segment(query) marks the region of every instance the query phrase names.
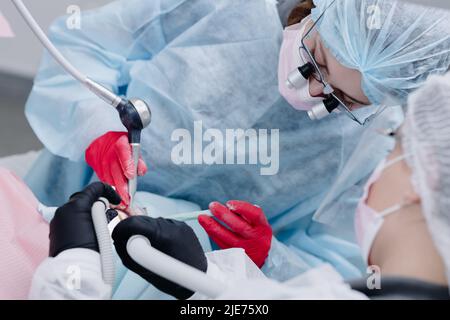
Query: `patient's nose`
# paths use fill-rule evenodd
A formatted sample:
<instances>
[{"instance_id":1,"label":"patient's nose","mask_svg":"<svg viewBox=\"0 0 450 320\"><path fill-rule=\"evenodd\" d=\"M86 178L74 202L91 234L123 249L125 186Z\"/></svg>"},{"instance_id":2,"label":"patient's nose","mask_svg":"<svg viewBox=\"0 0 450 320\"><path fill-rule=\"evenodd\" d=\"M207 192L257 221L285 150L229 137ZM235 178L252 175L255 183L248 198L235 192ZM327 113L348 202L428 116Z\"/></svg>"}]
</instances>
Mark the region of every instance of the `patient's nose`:
<instances>
[{"instance_id":1,"label":"patient's nose","mask_svg":"<svg viewBox=\"0 0 450 320\"><path fill-rule=\"evenodd\" d=\"M309 88L310 94L312 97L324 97L324 96L323 92L324 88L323 84L312 77L310 80L310 84Z\"/></svg>"}]
</instances>

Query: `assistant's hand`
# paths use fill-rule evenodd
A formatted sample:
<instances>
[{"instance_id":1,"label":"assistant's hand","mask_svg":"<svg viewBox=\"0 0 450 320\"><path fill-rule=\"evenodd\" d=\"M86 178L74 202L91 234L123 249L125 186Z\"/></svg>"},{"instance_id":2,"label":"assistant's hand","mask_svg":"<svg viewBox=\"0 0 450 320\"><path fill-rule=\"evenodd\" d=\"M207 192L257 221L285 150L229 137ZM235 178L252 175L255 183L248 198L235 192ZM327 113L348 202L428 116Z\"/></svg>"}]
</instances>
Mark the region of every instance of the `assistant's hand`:
<instances>
[{"instance_id":1,"label":"assistant's hand","mask_svg":"<svg viewBox=\"0 0 450 320\"><path fill-rule=\"evenodd\" d=\"M204 272L207 270L207 260L202 248L194 232L186 223L168 219L160 218L156 219L144 216L133 216L120 222L114 229L112 236L116 250L125 266L152 284L158 289L179 299L186 299L192 296L193 292L170 281L160 277L137 264L128 254L126 248L128 240L135 235L141 235L148 238L153 247L170 256Z\"/></svg>"},{"instance_id":2,"label":"assistant's hand","mask_svg":"<svg viewBox=\"0 0 450 320\"><path fill-rule=\"evenodd\" d=\"M248 255L258 267L262 267L270 249L272 237L272 230L261 208L246 202L240 201L228 201L225 206L217 202L211 203L209 207L212 214L221 222L225 223L229 229L222 225L211 217L204 215L199 216L198 221L212 239L221 249L238 248L243 248Z\"/></svg>"},{"instance_id":3,"label":"assistant's hand","mask_svg":"<svg viewBox=\"0 0 450 320\"><path fill-rule=\"evenodd\" d=\"M50 223L50 246L49 255L54 258L63 251L75 248L84 248L93 250L99 252L98 244L91 215L91 210L93 205L100 197L104 197L113 204L119 204L121 200L119 196L112 187L101 182L97 182L90 185L80 192L74 194L66 204L56 210L55 216Z\"/></svg>"},{"instance_id":4,"label":"assistant's hand","mask_svg":"<svg viewBox=\"0 0 450 320\"><path fill-rule=\"evenodd\" d=\"M88 165L92 167L101 181L105 182L115 187L122 199L121 205L125 207L129 206L130 199L128 189L128 179L134 178L135 174L131 147L128 140L128 136L126 132L109 132L104 135L96 139L89 147L86 151L85 157ZM146 175L148 168L141 157L138 164L138 176Z\"/></svg>"}]
</instances>

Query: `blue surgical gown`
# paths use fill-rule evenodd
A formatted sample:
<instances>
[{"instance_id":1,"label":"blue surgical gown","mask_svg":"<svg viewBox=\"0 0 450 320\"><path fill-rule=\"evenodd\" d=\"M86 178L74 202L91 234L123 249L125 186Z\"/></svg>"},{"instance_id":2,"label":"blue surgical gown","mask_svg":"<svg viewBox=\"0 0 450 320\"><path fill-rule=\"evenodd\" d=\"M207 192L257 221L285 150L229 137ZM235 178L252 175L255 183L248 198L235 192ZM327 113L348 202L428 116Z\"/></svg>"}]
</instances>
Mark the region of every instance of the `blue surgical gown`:
<instances>
[{"instance_id":1,"label":"blue surgical gown","mask_svg":"<svg viewBox=\"0 0 450 320\"><path fill-rule=\"evenodd\" d=\"M272 224L275 236L264 272L275 279L286 279L324 262L332 263L346 278L359 277L362 263L352 232L354 209L368 175L393 145L392 141L377 134L373 128L362 128L341 114L335 114L319 122L312 122L305 113L295 111L279 94L277 80L278 57L282 39L282 26L274 0L125 0L112 3L100 9L83 13L80 30L67 30L65 18L58 19L49 30L51 40L74 65L90 77L119 94L142 98L150 103L154 119L142 136L143 156L150 168L149 173L140 179L138 189L167 197L188 200L205 209L209 202L241 199L261 205ZM33 129L49 151L37 163L26 180L43 203L54 206L88 182L92 173L83 161L84 151L93 140L108 131L124 131L114 109L99 100L63 71L46 53L26 107L26 114ZM262 176L259 165L175 165L171 159L171 151L176 144L170 138L175 129L185 128L193 134L195 121L202 121L204 129L213 128L224 132L229 129L279 129L279 172L272 176ZM399 124L400 110L390 110L377 120L381 127Z\"/></svg>"}]
</instances>

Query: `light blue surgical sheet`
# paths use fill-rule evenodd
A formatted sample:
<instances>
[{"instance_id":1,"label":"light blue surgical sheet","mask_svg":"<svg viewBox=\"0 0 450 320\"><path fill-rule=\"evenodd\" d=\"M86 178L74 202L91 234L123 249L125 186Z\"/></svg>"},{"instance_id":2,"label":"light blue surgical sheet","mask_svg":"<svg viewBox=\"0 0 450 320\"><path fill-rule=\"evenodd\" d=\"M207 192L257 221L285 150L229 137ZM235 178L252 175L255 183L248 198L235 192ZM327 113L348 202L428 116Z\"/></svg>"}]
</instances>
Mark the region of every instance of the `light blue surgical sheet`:
<instances>
[{"instance_id":1,"label":"light blue surgical sheet","mask_svg":"<svg viewBox=\"0 0 450 320\"><path fill-rule=\"evenodd\" d=\"M138 189L165 197L190 201L205 210L209 202L239 199L255 203L263 208L273 227L275 238L263 272L276 279L286 279L325 262L332 263L345 278L359 277L363 262L353 236L353 213L364 183L370 173L393 145L393 141L378 134L375 128L397 126L402 120L402 109L388 109L370 128L362 128L343 115L335 114L322 121L312 122L305 113L294 111L278 92L277 76L278 54L282 37L282 29L275 2L267 0L158 0L152 1L128 0L115 2L103 8L82 14L82 29L67 31L64 19L60 19L50 28L50 37L66 57L95 80L128 97L139 97L150 101L153 113L153 123L143 133L143 156L150 168L149 173L139 180ZM94 97L68 76L46 53L27 104L26 114L35 132L49 150L41 155L26 180L41 201L48 205L59 205L92 179L92 172L83 161L83 153L91 141L107 131L124 130L114 110ZM171 159L171 151L175 144L170 138L174 129L185 128L192 133L194 122L202 120L204 128L229 129L279 129L280 169L276 176L262 176L258 165L175 165ZM126 298L154 297L143 288L138 296L135 290Z\"/></svg>"}]
</instances>

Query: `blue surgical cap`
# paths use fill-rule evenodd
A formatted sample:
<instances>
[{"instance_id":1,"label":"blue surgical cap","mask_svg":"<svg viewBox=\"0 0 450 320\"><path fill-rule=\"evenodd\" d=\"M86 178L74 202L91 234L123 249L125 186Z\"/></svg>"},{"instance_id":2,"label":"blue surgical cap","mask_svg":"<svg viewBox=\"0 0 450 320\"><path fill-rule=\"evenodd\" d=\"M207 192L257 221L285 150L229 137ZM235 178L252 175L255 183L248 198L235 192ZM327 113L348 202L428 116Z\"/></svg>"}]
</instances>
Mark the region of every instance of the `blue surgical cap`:
<instances>
[{"instance_id":1,"label":"blue surgical cap","mask_svg":"<svg viewBox=\"0 0 450 320\"><path fill-rule=\"evenodd\" d=\"M423 84L428 77L433 74L443 74L449 69L450 61L450 11L443 10L414 5L404 1L386 0L314 0L316 8L312 10L312 18L316 22L324 12L324 16L318 21L318 31L325 45L340 63L346 67L359 70L362 74L362 88L365 94L373 104L381 104L388 97L400 103L405 103L408 95Z\"/></svg>"}]
</instances>

